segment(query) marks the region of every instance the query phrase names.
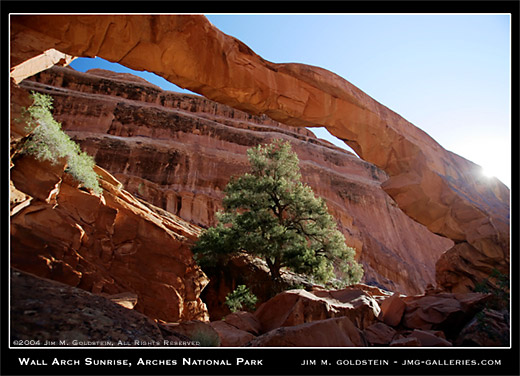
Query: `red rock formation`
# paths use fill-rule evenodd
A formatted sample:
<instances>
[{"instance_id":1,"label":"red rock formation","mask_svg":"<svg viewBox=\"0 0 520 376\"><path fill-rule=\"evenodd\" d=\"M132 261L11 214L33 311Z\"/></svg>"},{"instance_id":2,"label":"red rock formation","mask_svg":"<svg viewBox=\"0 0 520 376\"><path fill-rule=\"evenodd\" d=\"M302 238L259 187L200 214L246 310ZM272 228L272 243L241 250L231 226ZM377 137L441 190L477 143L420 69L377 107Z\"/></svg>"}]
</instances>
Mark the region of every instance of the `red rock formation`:
<instances>
[{"instance_id":1,"label":"red rock formation","mask_svg":"<svg viewBox=\"0 0 520 376\"><path fill-rule=\"evenodd\" d=\"M406 305L402 322L404 327L412 329L429 330L443 330L449 338L454 338L462 328L462 325L470 320L478 311L483 309L485 303L490 300L490 294L472 293L457 294L449 293L437 293L437 294L409 297L403 299Z\"/></svg>"},{"instance_id":2,"label":"red rock formation","mask_svg":"<svg viewBox=\"0 0 520 376\"><path fill-rule=\"evenodd\" d=\"M510 313L507 311L498 311L490 309L485 309L478 315L473 318L461 331L455 343L456 346L477 346L486 347L501 346L505 347L510 346Z\"/></svg>"},{"instance_id":3,"label":"red rock formation","mask_svg":"<svg viewBox=\"0 0 520 376\"><path fill-rule=\"evenodd\" d=\"M239 329L232 325L224 321L215 321L210 324L218 334L220 338L221 346L226 347L239 347L245 345L256 338L253 334L243 330Z\"/></svg>"},{"instance_id":4,"label":"red rock formation","mask_svg":"<svg viewBox=\"0 0 520 376\"><path fill-rule=\"evenodd\" d=\"M278 328L258 337L250 342L247 346L260 347L360 347L368 345L367 344L364 334L346 317L333 318L304 323L296 326Z\"/></svg>"},{"instance_id":5,"label":"red rock formation","mask_svg":"<svg viewBox=\"0 0 520 376\"><path fill-rule=\"evenodd\" d=\"M358 328L363 329L375 322L380 312L380 307L371 294L361 290L362 285L357 285L343 290L331 291L316 291L308 292L304 290L293 290L282 292L259 307L255 314L261 324L262 332L267 332L279 327L299 325L305 323L337 317L348 317Z\"/></svg>"},{"instance_id":6,"label":"red rock formation","mask_svg":"<svg viewBox=\"0 0 520 376\"><path fill-rule=\"evenodd\" d=\"M40 55L30 59L18 65L12 69L10 75L16 85L26 78L34 75L55 65L68 65L73 59L73 57L62 53L54 49L49 49Z\"/></svg>"},{"instance_id":7,"label":"red rock formation","mask_svg":"<svg viewBox=\"0 0 520 376\"><path fill-rule=\"evenodd\" d=\"M367 340L370 345L375 346L383 346L391 343L396 333L396 330L389 326L381 322L378 322L366 328L364 332Z\"/></svg>"},{"instance_id":8,"label":"red rock formation","mask_svg":"<svg viewBox=\"0 0 520 376\"><path fill-rule=\"evenodd\" d=\"M410 346L433 347L449 347L453 346L451 342L447 341L444 337L443 332L427 330L420 330L416 329L409 333L405 336L399 335L399 337L403 337L395 340L389 346Z\"/></svg>"},{"instance_id":9,"label":"red rock formation","mask_svg":"<svg viewBox=\"0 0 520 376\"><path fill-rule=\"evenodd\" d=\"M276 137L289 140L300 157L303 178L317 194L325 198L349 244L357 249L358 257L365 269L365 281L410 294L422 292L427 284L434 282L434 269L437 258L453 244L449 241L434 235L402 213L380 188L381 181L386 180L386 175L374 166L324 141L316 139L312 133L303 128L288 127L265 118L253 116L196 96L167 92L128 76L97 70L88 74L82 74L66 68L53 68L24 83L23 88L51 93L55 99L55 115L68 133L81 143L83 148L96 157L97 163L111 172L122 182L128 191L193 223L204 226L214 224L214 213L221 205L222 191L232 175L242 173L247 169L246 149Z\"/></svg>"},{"instance_id":10,"label":"red rock formation","mask_svg":"<svg viewBox=\"0 0 520 376\"><path fill-rule=\"evenodd\" d=\"M328 331L333 319L341 318L348 319L348 327L352 326L357 330L343 329L351 338L353 333L359 333L364 340L354 342L356 346L403 346L442 347L451 346L455 343L465 346L478 345L507 346L509 333L507 312L500 312L487 309L486 304L490 298L489 294L471 293L456 294L441 292L430 292L424 295L401 298L376 288L360 284L343 290L319 291L290 290L279 294L262 305L254 314L260 323L260 335L246 346L316 346L324 346L322 334L330 335L328 346L353 346L349 344L338 345L345 339L336 337ZM384 322L388 317L388 310L397 307L399 319L392 323ZM323 334L317 331L323 325ZM308 334L308 338L304 339L304 334ZM379 307L385 307L386 312Z\"/></svg>"},{"instance_id":11,"label":"red rock formation","mask_svg":"<svg viewBox=\"0 0 520 376\"><path fill-rule=\"evenodd\" d=\"M58 282L40 278L13 268L11 272L10 337L11 341L20 340L28 341L36 346L42 346L47 341L58 343L64 341L67 346L97 347L128 346L165 346L165 339L170 346L183 341L190 340L177 333L166 333L151 319L135 311L124 308L103 297Z\"/></svg>"},{"instance_id":12,"label":"red rock formation","mask_svg":"<svg viewBox=\"0 0 520 376\"><path fill-rule=\"evenodd\" d=\"M99 197L79 188L77 183L67 174L63 172L64 164L49 167L49 163L41 162L27 156L19 156L13 159L14 166L11 171L11 178L15 187L31 197L30 204L16 211L11 218L11 265L22 270L95 293L109 295L127 292L137 295L136 310L152 318L173 321L195 319L208 320L208 314L205 306L198 296L209 280L195 264L189 247L201 230L172 215L167 217L158 214L122 189L120 183L105 171L96 167L104 193Z\"/></svg>"},{"instance_id":13,"label":"red rock formation","mask_svg":"<svg viewBox=\"0 0 520 376\"><path fill-rule=\"evenodd\" d=\"M413 337L404 337L395 340L390 343L390 347L420 347L421 343L417 338Z\"/></svg>"},{"instance_id":14,"label":"red rock formation","mask_svg":"<svg viewBox=\"0 0 520 376\"><path fill-rule=\"evenodd\" d=\"M399 293L396 293L390 297L386 299L380 304L381 312L379 317L381 321L388 325L392 326L396 326L400 324L403 315L406 307L406 305L401 298Z\"/></svg>"},{"instance_id":15,"label":"red rock formation","mask_svg":"<svg viewBox=\"0 0 520 376\"><path fill-rule=\"evenodd\" d=\"M325 347L408 346L439 347L450 346L455 338L457 346L507 346L509 339L509 322L508 313L486 309L472 319L469 315L470 310L478 308L483 301L475 298L476 294L437 294L407 298L414 305L422 310L414 312L425 322L434 322L445 330L427 329L407 329L400 325L392 327L376 320L362 331L349 317L341 315L335 308L351 303L354 311L363 310L345 291L320 291L330 295L328 301L333 304L323 315L317 314L315 299L300 300L299 314L301 319L295 320L295 309L284 304L277 311L280 317L293 317L292 326L274 327L262 335L262 325L252 313L240 312L229 315L223 320L207 323L199 321L189 321L181 323L158 323L139 313L115 303L104 297L97 295L53 281L42 279L17 270L11 270L11 339L82 341L90 341L89 346L219 346L258 346ZM455 310L450 310L448 315L444 315L446 300L455 296L466 319L453 320ZM359 284L356 291L370 294L383 301L390 299L385 292ZM265 304L271 308L287 297L287 293L283 293ZM345 301L331 301L333 295ZM447 333L451 333L455 336L447 338ZM106 343L108 338L113 343Z\"/></svg>"},{"instance_id":16,"label":"red rock formation","mask_svg":"<svg viewBox=\"0 0 520 376\"><path fill-rule=\"evenodd\" d=\"M210 323L206 323L198 320L194 320L190 321L186 321L178 323L162 323L161 327L175 333L179 333L193 341L196 345L204 347L217 347L221 345L219 334Z\"/></svg>"},{"instance_id":17,"label":"red rock formation","mask_svg":"<svg viewBox=\"0 0 520 376\"><path fill-rule=\"evenodd\" d=\"M243 311L238 311L240 312L235 312L228 315L223 320L228 324L233 326L238 329L248 332L254 335L258 335L261 331L261 324L256 316L252 313Z\"/></svg>"},{"instance_id":18,"label":"red rock formation","mask_svg":"<svg viewBox=\"0 0 520 376\"><path fill-rule=\"evenodd\" d=\"M202 94L211 99L254 114L265 114L278 121L295 126L325 126L334 135L344 140L364 159L385 170L390 177L383 186L405 213L428 227L431 231L472 246L470 255L471 281L464 275L458 280L464 261L457 248L449 251L446 257L457 261L451 269L438 268L438 283L447 290L460 291L470 290L475 282L486 276L494 267L505 273L509 270L509 190L498 181L481 178L478 166L444 149L426 134L340 77L323 69L300 64L274 64L263 59L240 41L219 31L204 16L88 16L60 15L56 16L12 16L11 65L15 65L50 48L75 56L99 56L135 69L152 71L180 86ZM476 259L486 260L482 266ZM448 272L450 276L448 284L445 277Z\"/></svg>"}]
</instances>

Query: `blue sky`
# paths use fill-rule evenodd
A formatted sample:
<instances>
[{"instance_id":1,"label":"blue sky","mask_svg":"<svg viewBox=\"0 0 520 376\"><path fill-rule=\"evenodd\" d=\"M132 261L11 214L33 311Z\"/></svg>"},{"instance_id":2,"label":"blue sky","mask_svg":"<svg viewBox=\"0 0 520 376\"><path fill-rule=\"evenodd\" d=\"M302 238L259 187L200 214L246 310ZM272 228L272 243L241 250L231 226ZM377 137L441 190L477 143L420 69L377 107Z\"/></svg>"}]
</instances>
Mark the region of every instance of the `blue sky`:
<instances>
[{"instance_id":1,"label":"blue sky","mask_svg":"<svg viewBox=\"0 0 520 376\"><path fill-rule=\"evenodd\" d=\"M484 167L487 173L494 175L510 187L511 150L510 45L510 17L506 15L372 15L205 15L218 29L241 40L263 58L276 63L295 62L318 66L329 70L341 76L430 135L444 147ZM81 72L94 67L130 72L126 68L94 59L78 59L70 65ZM143 77L166 90L180 90L175 86L146 71ZM321 138L328 137L327 131L312 129ZM337 145L346 146L338 140Z\"/></svg>"}]
</instances>

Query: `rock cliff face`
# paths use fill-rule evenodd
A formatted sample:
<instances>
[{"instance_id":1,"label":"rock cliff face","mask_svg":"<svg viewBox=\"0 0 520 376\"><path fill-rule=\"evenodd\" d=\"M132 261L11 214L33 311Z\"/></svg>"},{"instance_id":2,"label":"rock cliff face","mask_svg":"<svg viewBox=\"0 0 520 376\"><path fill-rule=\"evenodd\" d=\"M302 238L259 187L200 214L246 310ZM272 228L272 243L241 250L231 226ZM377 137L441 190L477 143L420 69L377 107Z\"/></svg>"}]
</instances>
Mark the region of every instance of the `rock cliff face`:
<instances>
[{"instance_id":1,"label":"rock cliff face","mask_svg":"<svg viewBox=\"0 0 520 376\"><path fill-rule=\"evenodd\" d=\"M325 198L349 244L357 249L358 257L366 270L365 281L408 294L421 293L428 284L434 283L435 263L442 253L452 245L451 241L434 235L404 214L379 186L388 177L383 171L345 151L315 137L312 133L303 128L295 128L278 123L264 117L253 116L197 96L166 92L132 76L97 70L84 74L68 68L55 67L38 75L31 81L24 81L22 88L50 93L55 98L54 115L63 124L63 128L91 154L99 165L111 172L131 193L196 225L205 226L215 224L214 212L219 208L223 189L232 176L247 171L246 149L277 137L289 140L300 159L303 178L317 194Z\"/></svg>"},{"instance_id":2,"label":"rock cliff face","mask_svg":"<svg viewBox=\"0 0 520 376\"><path fill-rule=\"evenodd\" d=\"M219 31L203 16L89 16L82 15L32 16L11 17L11 61L12 67L52 47L71 56L99 56L135 69L152 71L172 82L214 100L253 114L265 114L275 120L294 126L325 126L334 135L344 140L364 159L385 170L390 176L383 186L406 214L428 227L432 232L444 235L463 245L452 249L442 258L437 271L437 282L446 290L467 291L494 268L506 273L509 269L509 191L500 181L481 179L478 166L444 149L426 134L337 75L320 68L299 64L275 64L263 59L240 41ZM448 258L453 266L446 269Z\"/></svg>"},{"instance_id":3,"label":"rock cliff face","mask_svg":"<svg viewBox=\"0 0 520 376\"><path fill-rule=\"evenodd\" d=\"M207 310L199 295L209 281L195 263L189 247L201 230L171 214L163 212L139 201L123 189L118 181L103 169L96 167L103 193L100 197L87 191L65 172L63 163L40 162L29 156L16 154L12 157L11 182L11 266L42 277L52 279L96 294L107 295L126 293L131 296L136 310L151 318L172 321L196 319L205 320L209 318Z\"/></svg>"},{"instance_id":4,"label":"rock cliff face","mask_svg":"<svg viewBox=\"0 0 520 376\"><path fill-rule=\"evenodd\" d=\"M447 152L420 131L343 80L320 68L266 62L237 40L218 31L202 16L13 16L11 63L15 65L52 47L73 55L102 56L138 69L145 67L206 96L258 115L262 113L293 126L326 125L331 132L347 140L361 156L383 168L386 172L318 139L303 128L295 129L262 116L250 115L199 97L165 92L133 76L97 71L84 75L68 69L53 69L23 83L24 89L11 85L11 266L55 281L43 280L16 269L11 270L11 339L68 340L140 339L192 343L201 332L225 346L509 346L509 304L505 294L460 293L488 275L492 267L506 272L509 261L509 192L503 186L477 180L473 164ZM367 282L412 295L404 297L363 283L333 292L309 285L305 290L286 291L261 304L254 313L238 312L208 324L206 307L199 297L208 280L194 262L189 247L201 230L196 224L211 225L229 175L244 172L246 148L276 138L288 139L300 156L304 179L324 197L365 267ZM56 101L56 115L70 133L126 186L100 166L102 196L91 194L65 172L63 162L53 165L16 153L26 134L23 122L14 121L29 104L27 88L52 94ZM245 266L261 277L262 265L236 259L235 267L208 296L220 302ZM458 243L437 237L404 214L382 190L381 185L407 214ZM447 247L453 247L437 261L436 277L441 289L428 288L421 294L426 283L433 281L435 259Z\"/></svg>"}]
</instances>

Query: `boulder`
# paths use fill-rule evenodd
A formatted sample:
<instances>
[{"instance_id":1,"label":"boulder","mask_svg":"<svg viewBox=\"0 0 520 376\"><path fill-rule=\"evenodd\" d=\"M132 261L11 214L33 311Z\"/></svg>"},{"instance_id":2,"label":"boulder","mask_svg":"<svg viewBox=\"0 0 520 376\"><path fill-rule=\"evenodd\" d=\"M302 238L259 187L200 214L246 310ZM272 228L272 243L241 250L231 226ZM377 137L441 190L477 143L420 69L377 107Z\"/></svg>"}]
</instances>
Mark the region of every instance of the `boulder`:
<instances>
[{"instance_id":1,"label":"boulder","mask_svg":"<svg viewBox=\"0 0 520 376\"><path fill-rule=\"evenodd\" d=\"M304 290L291 290L280 293L259 307L255 314L261 324L262 332L267 332L279 327L294 326L310 322L343 316L347 317L359 328L364 328L375 321L380 311L379 306L376 301L362 290L354 288L348 288L343 290L329 291L316 291L308 292Z\"/></svg>"},{"instance_id":2,"label":"boulder","mask_svg":"<svg viewBox=\"0 0 520 376\"><path fill-rule=\"evenodd\" d=\"M10 216L15 215L19 211L30 204L32 198L16 188L10 179L10 190L9 194L10 202Z\"/></svg>"},{"instance_id":3,"label":"boulder","mask_svg":"<svg viewBox=\"0 0 520 376\"><path fill-rule=\"evenodd\" d=\"M15 158L16 167L11 169L11 180L17 183L14 187L18 192L22 192L29 196L44 202L55 204L56 195L59 190L65 166L64 161L53 162L49 161L40 161L29 155L25 155L22 157Z\"/></svg>"},{"instance_id":4,"label":"boulder","mask_svg":"<svg viewBox=\"0 0 520 376\"><path fill-rule=\"evenodd\" d=\"M463 294L441 293L436 294L403 298L406 306L402 322L404 326L411 329L430 330L443 330L449 338L454 338L467 321L471 319L477 311L481 309L485 303L490 298L490 294L472 293Z\"/></svg>"},{"instance_id":5,"label":"boulder","mask_svg":"<svg viewBox=\"0 0 520 376\"><path fill-rule=\"evenodd\" d=\"M11 269L11 293L10 315L11 319L10 332L12 341L17 340L39 341L41 346L47 341L54 342L58 345L63 341L63 345L70 347L79 346L92 347L131 346L162 346L164 338L160 330L154 321L134 310L127 309L101 296L54 281L43 279L16 269Z\"/></svg>"},{"instance_id":6,"label":"boulder","mask_svg":"<svg viewBox=\"0 0 520 376\"><path fill-rule=\"evenodd\" d=\"M357 283L348 287L351 289L359 289L363 291L368 295L374 299L379 305L385 300L392 296L395 293L376 286L370 285L363 283Z\"/></svg>"},{"instance_id":7,"label":"boulder","mask_svg":"<svg viewBox=\"0 0 520 376\"><path fill-rule=\"evenodd\" d=\"M380 304L381 312L379 316L379 319L388 325L392 326L396 326L400 323L404 313L406 306L404 302L401 298L399 293L395 293L392 296L384 300Z\"/></svg>"},{"instance_id":8,"label":"boulder","mask_svg":"<svg viewBox=\"0 0 520 376\"><path fill-rule=\"evenodd\" d=\"M451 342L447 341L444 336L443 332L439 331L420 330L416 329L409 335L408 339L409 338L417 338L419 341L422 347L449 347L453 346Z\"/></svg>"},{"instance_id":9,"label":"boulder","mask_svg":"<svg viewBox=\"0 0 520 376\"><path fill-rule=\"evenodd\" d=\"M138 299L138 295L130 292L124 292L119 294L109 295L105 297L113 302L118 304L128 309L133 309L137 303Z\"/></svg>"},{"instance_id":10,"label":"boulder","mask_svg":"<svg viewBox=\"0 0 520 376\"><path fill-rule=\"evenodd\" d=\"M489 249L483 252L474 246L466 242L461 242L456 245L442 254L436 263L436 280L438 285L446 291L456 293L462 293L474 290L475 285L479 284L489 279L494 270L498 270L500 273L509 275L509 268L501 265L504 258L504 253L495 247ZM485 231L489 232L491 230L487 229Z\"/></svg>"},{"instance_id":11,"label":"boulder","mask_svg":"<svg viewBox=\"0 0 520 376\"><path fill-rule=\"evenodd\" d=\"M366 346L367 343L362 332L346 317L339 317L328 319L315 321L289 327L284 327L276 329L264 334L249 342L247 346L256 347L359 347Z\"/></svg>"},{"instance_id":12,"label":"boulder","mask_svg":"<svg viewBox=\"0 0 520 376\"><path fill-rule=\"evenodd\" d=\"M160 326L176 334L178 333L188 338L200 347L217 347L221 345L219 334L210 323L194 320L189 321L185 321L178 323L162 323Z\"/></svg>"},{"instance_id":13,"label":"boulder","mask_svg":"<svg viewBox=\"0 0 520 376\"><path fill-rule=\"evenodd\" d=\"M389 346L394 347L420 347L421 343L417 338L413 337L403 337L405 338L400 338L395 340L391 342Z\"/></svg>"},{"instance_id":14,"label":"boulder","mask_svg":"<svg viewBox=\"0 0 520 376\"><path fill-rule=\"evenodd\" d=\"M379 305L371 292L367 292L363 286L364 285L353 285L340 290L319 291L312 291L311 293L317 297L324 300L343 315L349 317L354 324L359 328L362 329L370 325L375 322L381 311Z\"/></svg>"},{"instance_id":15,"label":"boulder","mask_svg":"<svg viewBox=\"0 0 520 376\"><path fill-rule=\"evenodd\" d=\"M396 330L385 324L380 322L381 323L376 323L371 325L364 330L365 335L368 343L373 346L382 346L387 345L391 343L396 333Z\"/></svg>"},{"instance_id":16,"label":"boulder","mask_svg":"<svg viewBox=\"0 0 520 376\"><path fill-rule=\"evenodd\" d=\"M484 309L475 316L461 331L455 342L455 346L490 347L494 347L499 346L506 347L510 346L510 320L508 311L498 311L490 309Z\"/></svg>"},{"instance_id":17,"label":"boulder","mask_svg":"<svg viewBox=\"0 0 520 376\"><path fill-rule=\"evenodd\" d=\"M256 336L247 331L238 328L230 324L225 321L215 321L210 323L211 327L217 332L220 338L220 345L224 347L240 347L245 345L251 341L256 338Z\"/></svg>"},{"instance_id":18,"label":"boulder","mask_svg":"<svg viewBox=\"0 0 520 376\"><path fill-rule=\"evenodd\" d=\"M258 335L261 330L261 325L257 317L252 313L243 311L239 311L230 314L225 317L224 320L226 323L236 328L253 334L254 335Z\"/></svg>"}]
</instances>

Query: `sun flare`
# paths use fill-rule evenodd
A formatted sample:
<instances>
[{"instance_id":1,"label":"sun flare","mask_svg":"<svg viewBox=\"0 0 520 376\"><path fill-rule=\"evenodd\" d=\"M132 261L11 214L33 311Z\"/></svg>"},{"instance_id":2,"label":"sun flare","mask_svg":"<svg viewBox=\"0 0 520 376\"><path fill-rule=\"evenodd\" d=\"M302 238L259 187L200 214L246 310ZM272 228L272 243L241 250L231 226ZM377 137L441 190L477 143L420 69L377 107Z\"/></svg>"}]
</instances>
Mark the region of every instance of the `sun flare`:
<instances>
[{"instance_id":1,"label":"sun flare","mask_svg":"<svg viewBox=\"0 0 520 376\"><path fill-rule=\"evenodd\" d=\"M495 175L493 168L492 170L489 166L484 166L481 171L482 175L489 178L496 177L496 173Z\"/></svg>"}]
</instances>

